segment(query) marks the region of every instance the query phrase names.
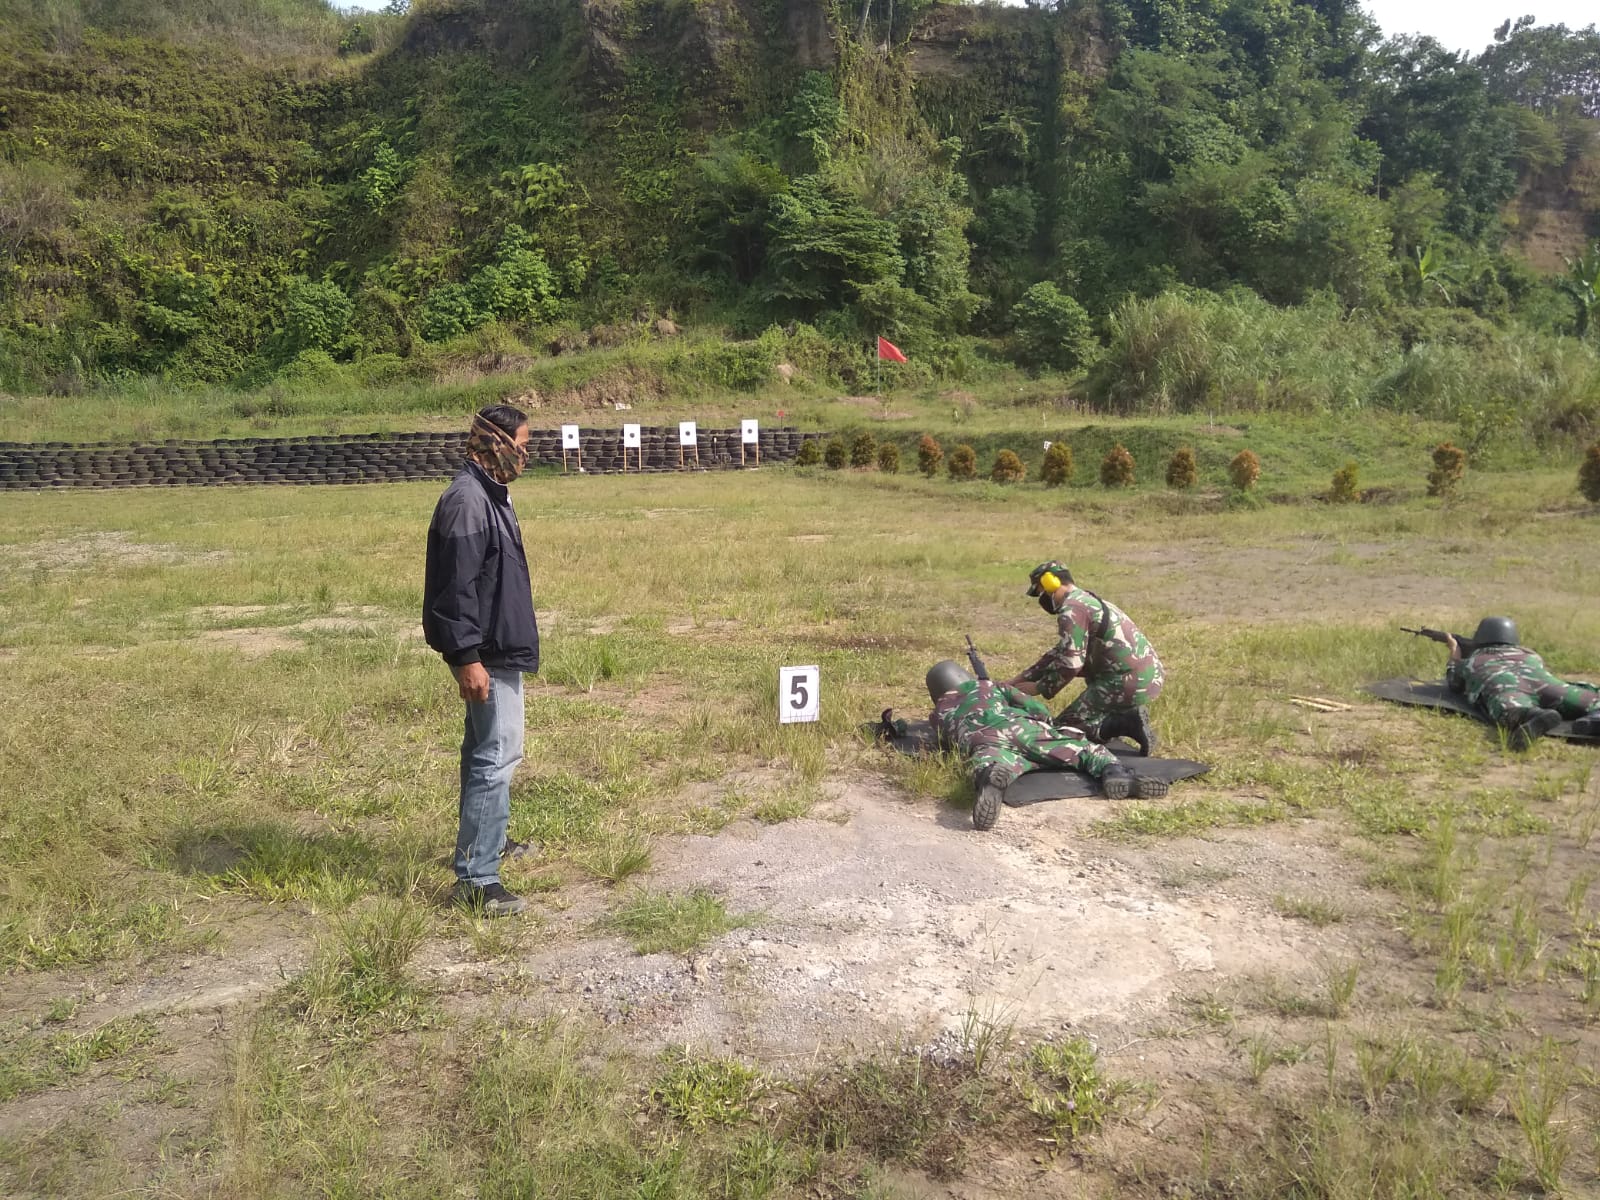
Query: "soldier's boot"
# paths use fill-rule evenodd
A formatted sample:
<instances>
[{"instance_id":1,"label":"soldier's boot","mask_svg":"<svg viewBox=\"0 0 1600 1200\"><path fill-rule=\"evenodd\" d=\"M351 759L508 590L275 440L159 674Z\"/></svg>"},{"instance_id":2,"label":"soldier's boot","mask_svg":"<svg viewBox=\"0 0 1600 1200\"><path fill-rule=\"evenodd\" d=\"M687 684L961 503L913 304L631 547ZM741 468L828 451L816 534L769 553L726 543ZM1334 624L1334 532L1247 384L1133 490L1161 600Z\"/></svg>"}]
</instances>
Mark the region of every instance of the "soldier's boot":
<instances>
[{"instance_id":1,"label":"soldier's boot","mask_svg":"<svg viewBox=\"0 0 1600 1200\"><path fill-rule=\"evenodd\" d=\"M1137 744L1141 755L1147 757L1155 753L1159 746L1159 741L1150 721L1147 707L1141 706L1112 713L1103 720L1094 739L1103 744L1114 737L1125 737Z\"/></svg>"},{"instance_id":2,"label":"soldier's boot","mask_svg":"<svg viewBox=\"0 0 1600 1200\"><path fill-rule=\"evenodd\" d=\"M1101 789L1106 799L1117 800L1127 799L1132 793L1138 777L1121 764L1114 764L1105 768L1100 778Z\"/></svg>"},{"instance_id":3,"label":"soldier's boot","mask_svg":"<svg viewBox=\"0 0 1600 1200\"><path fill-rule=\"evenodd\" d=\"M974 784L976 795L972 815L974 828L980 831L992 830L998 820L1006 787L1014 780L1015 773L1000 765L990 765L981 768L974 774Z\"/></svg>"},{"instance_id":4,"label":"soldier's boot","mask_svg":"<svg viewBox=\"0 0 1600 1200\"><path fill-rule=\"evenodd\" d=\"M1163 780L1138 774L1117 762L1107 767L1100 777L1102 791L1107 799L1119 800L1131 797L1142 799L1157 799L1166 797L1170 786Z\"/></svg>"},{"instance_id":5,"label":"soldier's boot","mask_svg":"<svg viewBox=\"0 0 1600 1200\"><path fill-rule=\"evenodd\" d=\"M1600 713L1591 713L1573 722L1572 727L1572 733L1582 736L1600 738Z\"/></svg>"},{"instance_id":6,"label":"soldier's boot","mask_svg":"<svg viewBox=\"0 0 1600 1200\"><path fill-rule=\"evenodd\" d=\"M1533 742L1549 733L1562 722L1561 713L1551 709L1535 709L1526 714L1523 718L1510 732L1508 738L1508 745L1514 750L1522 751L1530 748Z\"/></svg>"}]
</instances>

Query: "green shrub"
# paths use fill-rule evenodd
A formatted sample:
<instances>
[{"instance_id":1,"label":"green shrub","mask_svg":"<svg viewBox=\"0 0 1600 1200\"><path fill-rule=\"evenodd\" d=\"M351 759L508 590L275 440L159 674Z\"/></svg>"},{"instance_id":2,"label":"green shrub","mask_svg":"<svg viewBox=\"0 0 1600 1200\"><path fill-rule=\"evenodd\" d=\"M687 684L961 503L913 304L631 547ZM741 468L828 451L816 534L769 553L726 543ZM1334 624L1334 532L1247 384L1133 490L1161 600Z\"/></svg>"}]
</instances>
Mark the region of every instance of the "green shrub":
<instances>
[{"instance_id":1,"label":"green shrub","mask_svg":"<svg viewBox=\"0 0 1600 1200\"><path fill-rule=\"evenodd\" d=\"M1446 498L1454 495L1464 475L1467 459L1467 452L1447 441L1435 448L1432 454L1433 467L1428 474L1428 495Z\"/></svg>"},{"instance_id":2,"label":"green shrub","mask_svg":"<svg viewBox=\"0 0 1600 1200\"><path fill-rule=\"evenodd\" d=\"M1046 281L1031 286L1011 310L1015 344L1014 355L1019 362L1032 367L1071 370L1091 361L1097 348L1088 314L1076 300L1060 291L1054 283Z\"/></svg>"},{"instance_id":3,"label":"green shrub","mask_svg":"<svg viewBox=\"0 0 1600 1200\"><path fill-rule=\"evenodd\" d=\"M800 466L814 466L822 461L822 449L820 439L814 438L807 438L802 442L795 459L795 463Z\"/></svg>"},{"instance_id":4,"label":"green shrub","mask_svg":"<svg viewBox=\"0 0 1600 1200\"><path fill-rule=\"evenodd\" d=\"M1102 461L1099 474L1101 484L1106 487L1125 487L1133 485L1135 481L1135 460L1129 451L1120 442L1115 444Z\"/></svg>"},{"instance_id":5,"label":"green shrub","mask_svg":"<svg viewBox=\"0 0 1600 1200\"><path fill-rule=\"evenodd\" d=\"M1237 491L1244 492L1254 487L1260 475L1260 465L1258 457L1250 449L1242 449L1231 461L1228 468L1230 480Z\"/></svg>"},{"instance_id":6,"label":"green shrub","mask_svg":"<svg viewBox=\"0 0 1600 1200\"><path fill-rule=\"evenodd\" d=\"M1359 499L1358 465L1353 461L1349 461L1332 475L1328 497L1331 503L1352 503Z\"/></svg>"},{"instance_id":7,"label":"green shrub","mask_svg":"<svg viewBox=\"0 0 1600 1200\"><path fill-rule=\"evenodd\" d=\"M877 455L877 444L872 432L862 431L855 436L851 444L850 455L851 466L859 468L870 468L875 464Z\"/></svg>"},{"instance_id":8,"label":"green shrub","mask_svg":"<svg viewBox=\"0 0 1600 1200\"><path fill-rule=\"evenodd\" d=\"M889 474L898 474L900 467L900 454L898 446L891 442L886 442L879 449L877 459L878 467L881 472Z\"/></svg>"},{"instance_id":9,"label":"green shrub","mask_svg":"<svg viewBox=\"0 0 1600 1200\"><path fill-rule=\"evenodd\" d=\"M847 457L847 449L842 436L836 435L829 439L824 450L823 459L826 466L831 469L841 469L846 465Z\"/></svg>"},{"instance_id":10,"label":"green shrub","mask_svg":"<svg viewBox=\"0 0 1600 1200\"><path fill-rule=\"evenodd\" d=\"M990 475L991 480L997 483L1008 484L1020 482L1025 478L1026 468L1019 456L1009 449L1002 449L998 453L993 464Z\"/></svg>"},{"instance_id":11,"label":"green shrub","mask_svg":"<svg viewBox=\"0 0 1600 1200\"><path fill-rule=\"evenodd\" d=\"M947 470L952 479L969 480L975 477L977 463L976 452L970 445L962 444L954 448L948 458Z\"/></svg>"},{"instance_id":12,"label":"green shrub","mask_svg":"<svg viewBox=\"0 0 1600 1200\"><path fill-rule=\"evenodd\" d=\"M305 350L335 350L344 339L355 306L350 297L334 283L326 281L315 282L301 277L291 280L286 289L283 302L282 330L286 349L291 356Z\"/></svg>"},{"instance_id":13,"label":"green shrub","mask_svg":"<svg viewBox=\"0 0 1600 1200\"><path fill-rule=\"evenodd\" d=\"M1041 476L1045 485L1049 487L1063 486L1073 478L1075 466L1070 446L1065 441L1053 441L1046 451Z\"/></svg>"},{"instance_id":14,"label":"green shrub","mask_svg":"<svg viewBox=\"0 0 1600 1200\"><path fill-rule=\"evenodd\" d=\"M345 386L346 382L343 370L325 350L304 350L280 369L275 378L282 386L295 391L319 390Z\"/></svg>"},{"instance_id":15,"label":"green shrub","mask_svg":"<svg viewBox=\"0 0 1600 1200\"><path fill-rule=\"evenodd\" d=\"M1168 463L1165 477L1168 486L1175 489L1186 490L1193 488L1198 480L1198 468L1193 450L1188 447L1182 447L1175 451Z\"/></svg>"},{"instance_id":16,"label":"green shrub","mask_svg":"<svg viewBox=\"0 0 1600 1200\"><path fill-rule=\"evenodd\" d=\"M918 456L918 467L922 474L930 478L936 475L944 459L944 452L939 442L930 435L924 433L919 440L917 452Z\"/></svg>"},{"instance_id":17,"label":"green shrub","mask_svg":"<svg viewBox=\"0 0 1600 1200\"><path fill-rule=\"evenodd\" d=\"M1579 489L1582 495L1591 502L1600 503L1600 442L1588 448L1579 471Z\"/></svg>"}]
</instances>

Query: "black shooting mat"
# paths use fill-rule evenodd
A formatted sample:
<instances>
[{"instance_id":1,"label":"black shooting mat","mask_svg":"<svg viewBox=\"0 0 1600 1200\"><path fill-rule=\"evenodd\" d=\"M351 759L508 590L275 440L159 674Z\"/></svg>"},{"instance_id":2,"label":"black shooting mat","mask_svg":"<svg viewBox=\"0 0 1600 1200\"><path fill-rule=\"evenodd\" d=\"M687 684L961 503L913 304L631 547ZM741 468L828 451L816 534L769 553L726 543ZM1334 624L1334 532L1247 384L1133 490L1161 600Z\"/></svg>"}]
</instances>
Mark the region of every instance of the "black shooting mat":
<instances>
[{"instance_id":1,"label":"black shooting mat","mask_svg":"<svg viewBox=\"0 0 1600 1200\"><path fill-rule=\"evenodd\" d=\"M1102 794L1097 780L1078 771L1037 767L1025 773L1005 790L1003 801L1009 807L1018 807L1052 800L1072 798L1098 798ZM1173 783L1204 775L1211 769L1207 764L1185 759L1141 756L1114 744L1111 749L1122 761L1142 775ZM862 730L898 751L911 756L939 751L937 736L927 721L908 721L905 734L889 738L882 736L881 726L876 722L863 725Z\"/></svg>"},{"instance_id":2,"label":"black shooting mat","mask_svg":"<svg viewBox=\"0 0 1600 1200\"><path fill-rule=\"evenodd\" d=\"M1406 706L1423 707L1447 711L1471 718L1487 725L1494 725L1485 715L1474 708L1463 695L1453 692L1441 681L1422 681L1410 679L1392 679L1379 681L1366 686L1364 690L1377 698ZM1574 733L1570 722L1565 721L1553 729L1547 736L1587 745L1600 744L1600 738Z\"/></svg>"}]
</instances>

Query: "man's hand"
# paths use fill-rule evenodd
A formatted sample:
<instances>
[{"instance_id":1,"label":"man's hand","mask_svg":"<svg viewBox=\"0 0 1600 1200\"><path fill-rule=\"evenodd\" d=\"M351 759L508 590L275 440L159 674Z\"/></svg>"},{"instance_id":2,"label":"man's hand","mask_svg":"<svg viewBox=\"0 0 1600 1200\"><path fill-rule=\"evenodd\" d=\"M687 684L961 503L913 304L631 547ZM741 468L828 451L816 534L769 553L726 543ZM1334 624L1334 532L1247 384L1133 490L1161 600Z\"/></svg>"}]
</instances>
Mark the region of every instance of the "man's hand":
<instances>
[{"instance_id":1,"label":"man's hand","mask_svg":"<svg viewBox=\"0 0 1600 1200\"><path fill-rule=\"evenodd\" d=\"M483 703L488 700L490 688L490 675L481 662L474 662L452 669L458 684L461 699L470 703Z\"/></svg>"},{"instance_id":2,"label":"man's hand","mask_svg":"<svg viewBox=\"0 0 1600 1200\"><path fill-rule=\"evenodd\" d=\"M1020 676L1006 682L1005 686L1012 688L1024 694L1031 696L1039 696L1039 686L1036 682L1024 680Z\"/></svg>"},{"instance_id":3,"label":"man's hand","mask_svg":"<svg viewBox=\"0 0 1600 1200\"><path fill-rule=\"evenodd\" d=\"M1446 642L1449 652L1449 660L1453 662L1462 658L1458 641L1453 634L1446 633Z\"/></svg>"}]
</instances>

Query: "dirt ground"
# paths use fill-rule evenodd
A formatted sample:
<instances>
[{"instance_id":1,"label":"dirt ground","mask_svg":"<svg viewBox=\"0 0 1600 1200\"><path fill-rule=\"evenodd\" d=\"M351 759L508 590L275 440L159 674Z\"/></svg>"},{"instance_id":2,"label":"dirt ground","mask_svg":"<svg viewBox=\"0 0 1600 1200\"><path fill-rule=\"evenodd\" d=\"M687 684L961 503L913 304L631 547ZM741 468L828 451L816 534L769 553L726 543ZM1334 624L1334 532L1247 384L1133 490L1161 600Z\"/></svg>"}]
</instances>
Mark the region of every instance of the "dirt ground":
<instances>
[{"instance_id":1,"label":"dirt ground","mask_svg":"<svg viewBox=\"0 0 1600 1200\"><path fill-rule=\"evenodd\" d=\"M1314 931L1271 910L1275 892L1346 892L1353 883L1349 867L1300 827L1164 844L1135 851L1082 837L1088 824L1112 807L1103 801L1067 800L1005 812L993 835L977 837L964 810L904 799L882 782L864 779L837 786L819 814L773 826L742 820L712 837L675 838L658 847L651 885L682 890L714 883L731 910L755 915L753 926L727 934L701 955L637 955L622 939L593 937L597 896L547 917L548 939L515 967L535 984L528 1002L580 1008L615 1026L643 1050L680 1042L769 1061L806 1061L844 1049L953 1046L964 1022L975 1017L1041 1036L1063 1031L1088 1032L1107 1045L1169 1011L1175 998L1210 989L1218 979L1254 972L1294 978L1314 972L1321 958L1347 950L1352 935ZM468 957L443 954L426 967L479 989L485 969Z\"/></svg>"}]
</instances>

